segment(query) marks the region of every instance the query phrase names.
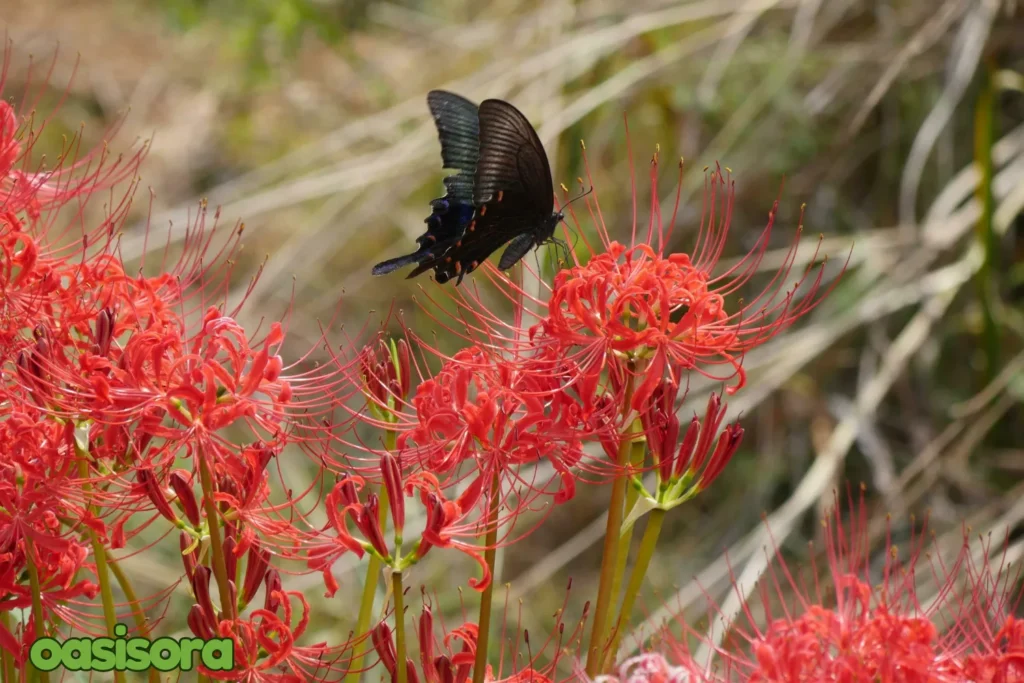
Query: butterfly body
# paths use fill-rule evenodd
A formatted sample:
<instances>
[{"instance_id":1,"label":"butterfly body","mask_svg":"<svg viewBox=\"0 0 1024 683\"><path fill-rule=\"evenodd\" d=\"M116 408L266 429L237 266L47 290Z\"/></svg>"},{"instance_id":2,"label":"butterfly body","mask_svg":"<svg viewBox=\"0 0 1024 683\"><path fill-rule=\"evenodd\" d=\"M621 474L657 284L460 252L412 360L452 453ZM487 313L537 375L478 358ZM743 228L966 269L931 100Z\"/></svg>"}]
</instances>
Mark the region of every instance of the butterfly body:
<instances>
[{"instance_id":1,"label":"butterfly body","mask_svg":"<svg viewBox=\"0 0 1024 683\"><path fill-rule=\"evenodd\" d=\"M532 249L553 240L556 227L564 215L554 210L553 186L547 156L536 132L525 116L512 105L501 100L492 99L481 103L476 113L478 149L472 155L470 134L459 135L455 145L452 126L446 122L447 113L435 114L442 143L442 155L446 166L471 159L473 169L472 182L467 185L470 163L462 163L459 174L444 179L448 192L444 198L432 201L433 213L427 220L428 230L418 241L420 249L413 254L379 264L373 269L376 275L414 262L419 265L408 274L409 279L432 269L437 282L442 283L457 277L457 284L499 248L508 243L499 261L499 269L508 270ZM466 116L460 115L458 132L471 133ZM467 189L472 191L472 214L467 223Z\"/></svg>"}]
</instances>

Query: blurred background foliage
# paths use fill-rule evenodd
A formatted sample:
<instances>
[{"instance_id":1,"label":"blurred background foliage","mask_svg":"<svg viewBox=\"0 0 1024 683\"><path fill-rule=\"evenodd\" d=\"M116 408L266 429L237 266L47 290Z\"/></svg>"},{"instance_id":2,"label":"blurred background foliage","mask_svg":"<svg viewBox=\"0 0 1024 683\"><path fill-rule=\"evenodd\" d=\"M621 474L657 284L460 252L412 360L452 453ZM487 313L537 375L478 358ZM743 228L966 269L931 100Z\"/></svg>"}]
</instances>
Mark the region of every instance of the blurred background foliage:
<instances>
[{"instance_id":1,"label":"blurred background foliage","mask_svg":"<svg viewBox=\"0 0 1024 683\"><path fill-rule=\"evenodd\" d=\"M749 431L743 449L712 489L668 518L646 603L654 621L663 602L701 615L705 601L693 578L717 599L728 596L723 549L737 570L756 566L766 543L761 518L767 512L782 552L800 563L836 490L865 481L877 522L890 512L897 538L927 512L940 543L957 545L965 518L974 531L1019 534L1024 467L1024 220L1024 7L1014 0L410 0L395 3L364 0L5 0L3 24L16 50L7 95L16 98L30 59L58 51L51 78L54 102L70 80L70 96L48 132L55 140L84 126L90 144L130 108L117 144L154 136L142 183L153 188L153 202L137 201L137 223L125 227L124 258L138 261L147 209L153 226L169 226L173 240L199 197L222 206L222 222L246 221L246 248L237 271L239 292L260 266L264 270L250 297L247 324L289 313L292 350L299 353L319 338L319 321L334 317L356 329L400 308L408 325L427 336L435 326L412 300L433 282L370 277L369 264L410 250L431 198L441 193L438 145L423 97L431 87L450 88L474 99L509 98L532 118L548 148L556 179L575 189L583 168L579 140L584 138L604 217L613 235L628 239L631 217L630 166L635 164L641 226L649 216L648 160L659 143L663 165L658 188L670 216L680 155L687 160L675 249L687 250L700 217L703 167L721 161L738 181L728 256L752 247L776 198L780 201L773 247L786 249L805 203L803 261L810 260L819 232L831 259L851 258L844 281L812 318L749 356L749 387L729 404ZM572 575L572 612L592 593L603 529L604 492L587 489L501 561L500 577L522 601L523 624L542 632ZM294 578L315 604L315 638L347 630L348 600L323 600L319 576ZM437 552L412 580L433 586L443 607L455 614L461 599L446 557ZM177 563L148 552L128 559L133 572L156 589L177 579ZM288 484L309 476L310 464L298 456L279 463ZM686 414L715 387L695 382ZM340 566L343 597L362 579ZM541 251L542 277L551 277L551 255ZM503 303L482 287L482 299L500 310Z\"/></svg>"}]
</instances>

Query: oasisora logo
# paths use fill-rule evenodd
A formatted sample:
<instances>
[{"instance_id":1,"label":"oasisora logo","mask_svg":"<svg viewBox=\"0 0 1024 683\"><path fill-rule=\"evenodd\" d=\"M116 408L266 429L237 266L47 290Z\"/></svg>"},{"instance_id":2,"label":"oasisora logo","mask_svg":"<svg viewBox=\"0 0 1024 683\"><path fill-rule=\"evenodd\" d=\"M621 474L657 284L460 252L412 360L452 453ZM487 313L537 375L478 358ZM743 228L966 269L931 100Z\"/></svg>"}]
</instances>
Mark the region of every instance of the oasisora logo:
<instances>
[{"instance_id":1,"label":"oasisora logo","mask_svg":"<svg viewBox=\"0 0 1024 683\"><path fill-rule=\"evenodd\" d=\"M117 638L70 638L62 642L52 638L42 638L35 641L30 648L30 661L37 670L47 672L62 667L70 671L145 671L152 668L162 672L193 670L197 654L199 663L211 671L231 671L234 667L234 643L228 638L207 640L191 637L177 639L164 637L151 641L144 638L124 638L128 631L124 624L117 624L113 630Z\"/></svg>"}]
</instances>

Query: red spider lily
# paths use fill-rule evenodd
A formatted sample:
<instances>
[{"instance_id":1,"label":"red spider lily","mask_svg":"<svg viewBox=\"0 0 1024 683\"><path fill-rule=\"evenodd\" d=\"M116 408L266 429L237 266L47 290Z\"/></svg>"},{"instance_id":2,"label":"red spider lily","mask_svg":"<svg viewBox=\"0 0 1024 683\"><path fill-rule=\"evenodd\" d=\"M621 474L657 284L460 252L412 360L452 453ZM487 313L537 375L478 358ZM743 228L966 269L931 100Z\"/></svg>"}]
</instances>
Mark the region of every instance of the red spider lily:
<instances>
[{"instance_id":1,"label":"red spider lily","mask_svg":"<svg viewBox=\"0 0 1024 683\"><path fill-rule=\"evenodd\" d=\"M424 605L416 627L420 657L420 672L425 683L453 683L467 680L475 660L478 631L477 624L468 622L443 635L439 643L435 630L435 620L429 603ZM460 643L460 647L455 647L456 643Z\"/></svg>"},{"instance_id":2,"label":"red spider lily","mask_svg":"<svg viewBox=\"0 0 1024 683\"><path fill-rule=\"evenodd\" d=\"M551 376L534 372L529 364L506 361L477 347L470 347L455 354L434 377L421 383L410 401L415 409L415 423L399 433L397 445L405 457L412 458L434 474L443 475L454 472L466 462L475 463L486 473L508 478L520 497L552 496L557 504L571 499L575 491L575 476L571 471L583 458L582 442L586 428L577 402L564 392ZM548 482L537 483L519 476L519 468L548 462L558 475L559 486L554 490Z\"/></svg>"},{"instance_id":3,"label":"red spider lily","mask_svg":"<svg viewBox=\"0 0 1024 683\"><path fill-rule=\"evenodd\" d=\"M184 336L181 329L143 330L131 334L119 356L117 366L108 366L86 376L68 363L40 361L39 383L45 390L47 408L79 420L94 420L102 430L131 423L145 427L145 433L157 442L149 442L149 449L136 455L157 467L165 466L183 444L199 445L215 453L217 445L225 442L216 433L238 422L248 423L256 438L281 431L285 407L293 393L289 382L281 377L282 361L274 352L283 340L283 330L276 322L258 349L251 348L241 326L215 308L209 308L195 336Z\"/></svg>"},{"instance_id":4,"label":"red spider lily","mask_svg":"<svg viewBox=\"0 0 1024 683\"><path fill-rule=\"evenodd\" d=\"M351 552L361 558L367 552L375 555L395 571L402 571L418 562L434 547L458 550L476 561L484 571L481 580L470 579L469 586L482 591L490 582L490 572L483 558L483 549L473 543L459 540L459 535L481 536L485 533L477 530L476 514L485 479L479 475L455 500L447 500L436 477L426 471L410 475L402 481L400 467L390 454L384 454L381 463L394 534L390 545L386 539L378 495L370 493L364 502L360 502L360 493L366 481L355 475L343 477L326 497L328 522L335 535L330 538L318 533L310 539L306 555L308 567L323 572L328 597L333 596L338 588L331 569L335 561L343 554ZM426 511L425 526L418 539L403 554L405 507L405 497L417 494ZM363 538L357 539L348 528L350 520Z\"/></svg>"},{"instance_id":5,"label":"red spider lily","mask_svg":"<svg viewBox=\"0 0 1024 683\"><path fill-rule=\"evenodd\" d=\"M128 157L120 156L112 158L110 149L105 145L83 152L80 134L65 142L59 153L49 155L33 169L33 151L43 137L43 130L59 109L63 96L47 118L36 118L38 107L46 93L49 77L57 62L56 54L40 82L32 82L32 67L20 98L20 107L18 111L5 100L0 100L0 195L4 211L14 214L21 212L34 222L41 214L78 199L79 212L90 196L137 176L138 166L148 150L148 145L143 145ZM3 62L0 66L0 93L4 92L13 54L13 45L9 42L4 45ZM114 136L123 120L118 120L102 137L107 141Z\"/></svg>"},{"instance_id":6,"label":"red spider lily","mask_svg":"<svg viewBox=\"0 0 1024 683\"><path fill-rule=\"evenodd\" d=\"M813 309L829 291L820 292L823 270L810 280L810 265L793 283L789 282L797 254L798 239L794 241L780 269L761 292L737 306L730 306L726 297L739 293L755 274L769 242L778 206L772 208L765 228L752 251L720 275L714 272L723 251L732 217L734 182L716 169L710 173L705 190L705 206L696 243L688 253L667 253L676 213L664 228L656 190L658 155L651 162L651 216L645 242L636 242L635 218L631 246L612 241L599 208L590 210L603 246L585 265L578 264L556 274L546 314L533 332L574 353L585 371L595 372L622 357L634 360L644 377L633 393L632 408L639 409L663 376L681 383L681 374L691 369L719 380L735 375L738 382L727 390L731 393L744 385L742 354L773 337ZM710 368L723 363L732 371L720 378Z\"/></svg>"},{"instance_id":7,"label":"red spider lily","mask_svg":"<svg viewBox=\"0 0 1024 683\"><path fill-rule=\"evenodd\" d=\"M382 338L378 338L375 344L369 344L362 349L359 355L364 394L368 399L368 406L377 418L385 422L389 422L395 420L395 414L409 393L411 385L412 366L410 349L408 343L404 338L392 339L387 342Z\"/></svg>"},{"instance_id":8,"label":"red spider lily","mask_svg":"<svg viewBox=\"0 0 1024 683\"><path fill-rule=\"evenodd\" d=\"M0 611L31 608L33 592L42 598L42 621L98 635L107 631L96 597L98 583L116 572L101 572L93 553L118 548L155 522L179 530L184 571L202 605L189 620L209 637L225 632L234 640L248 680L307 680L309 671L337 674L339 649L296 644L308 618L308 606L295 607L296 596L281 590L279 576L268 567L272 554L295 548L294 507L308 492L287 491L285 502L271 503L268 467L288 440L298 415L311 420L330 410L349 385L352 368L335 362L303 371L309 353L287 366L280 356L286 326L275 322L254 335L236 321L241 305L226 305L241 226L221 240L215 212L211 222L204 202L175 242L128 269L121 259L118 240L131 208L140 153L113 161L107 147L81 155L77 137L48 168L29 168L41 125L27 92L20 113L0 100L0 361L0 404L5 406L0 435ZM228 622L213 610L206 562L227 569L227 614L243 610L265 584L265 608ZM20 634L0 629L0 647L23 650L33 633L23 628ZM103 215L92 222L85 206L102 189ZM220 552L195 552L213 531L221 542ZM141 608L168 597L170 589L137 599ZM37 591L27 577L29 569L39 574Z\"/></svg>"},{"instance_id":9,"label":"red spider lily","mask_svg":"<svg viewBox=\"0 0 1024 683\"><path fill-rule=\"evenodd\" d=\"M88 632L95 631L95 624L88 623L90 615L80 610L80 600L95 598L99 587L87 578L89 549L77 540L77 532L63 525L66 520L75 518L76 514L46 481L8 464L0 468L0 597L0 612L31 608L34 594L40 596L45 619L70 623ZM37 574L38 590L34 589L24 577L29 568ZM12 641L5 636L0 636L0 646L17 654L20 649L11 649ZM93 524L95 520L81 520Z\"/></svg>"},{"instance_id":10,"label":"red spider lily","mask_svg":"<svg viewBox=\"0 0 1024 683\"><path fill-rule=\"evenodd\" d=\"M578 399L560 391L559 379L551 374L534 372L529 364L508 361L477 346L465 349L448 358L434 376L421 380L407 400L403 394L408 390L401 378L423 376L404 343L377 344L360 355L360 379L369 409L351 412L355 420L380 432L383 448L373 448L363 443L348 444L331 434L322 451L322 459L343 473L357 473L361 481L384 483L379 465L370 470L366 462L372 457L388 459L395 453L406 471L428 473L429 477L406 479L406 488L421 486L429 520L422 551L432 545L456 547L475 556L481 549L472 542L495 530L495 545L508 545L543 521L543 515L536 516L530 529L514 529L524 510L551 510L546 501L563 502L573 497L588 424ZM444 515L433 513L455 499L462 501L475 491L472 503L484 510L492 494L498 506L483 522L461 503L455 516L449 507ZM477 499L482 484L491 494ZM430 535L441 528L444 533L435 538ZM428 488L439 498L432 503ZM364 540L372 545L373 539L364 533ZM434 351L417 342L418 349ZM338 445L351 446L344 453Z\"/></svg>"},{"instance_id":11,"label":"red spider lily","mask_svg":"<svg viewBox=\"0 0 1024 683\"><path fill-rule=\"evenodd\" d=\"M440 324L475 344L508 352L518 357L535 355L539 346L552 345L556 362L550 372L563 372L566 366L575 368L572 380L597 386L607 374L630 375L631 409L639 410L662 377L681 385L691 369L716 380L737 379L727 390L731 394L746 382L741 360L745 353L781 332L815 308L836 283L823 290L823 268L813 268L817 250L805 271L795 273L800 228L779 269L759 293L733 304L757 273L775 226L776 206L769 213L768 222L752 250L728 269L717 272L732 219L734 183L717 168L710 172L705 186L704 207L698 238L686 254L669 252L683 180L671 219L664 225L657 192L658 155L651 162L650 219L645 239L637 239L635 210L631 238L627 245L614 240L598 204L596 191L586 202L600 242L587 262L571 249L571 266L558 271L550 287L543 282L540 296L527 295L522 288L488 266L481 270L513 304L514 322L506 323L489 310L473 287L446 294L455 300L455 312L440 304L432 314ZM584 148L588 182L593 185ZM577 214L569 207L569 214L579 226ZM725 374L715 368L720 365L728 366Z\"/></svg>"},{"instance_id":12,"label":"red spider lily","mask_svg":"<svg viewBox=\"0 0 1024 683\"><path fill-rule=\"evenodd\" d=\"M734 623L720 644L710 643L722 665L704 665L693 660L687 641L694 636L708 644L707 637L680 620L684 636L675 635L671 626L662 631L656 653L672 663L649 675L629 674L630 681L664 680L663 672L673 672L669 680L733 681L737 676L749 681L809 680L864 681L1010 681L1024 676L1024 625L1014 614L1020 598L1019 574L1001 562L989 563L991 545L985 541L973 550L966 531L954 561L943 563L941 547L925 554L924 531L915 533L909 543L910 553L902 553L887 533L885 547L876 555L868 551L869 534L863 494L856 513L845 528L838 511L823 522L827 552L828 576L819 582L817 567L812 565L813 584L810 591L794 577L777 549L775 555L777 566L760 582L761 608L744 599L739 623ZM922 583L930 583L935 591L921 592ZM929 560L926 567L917 566L923 557Z\"/></svg>"},{"instance_id":13,"label":"red spider lily","mask_svg":"<svg viewBox=\"0 0 1024 683\"><path fill-rule=\"evenodd\" d=\"M411 683L466 683L471 680L479 631L477 624L468 621L449 631L435 615L429 600L424 593L424 604L420 615L415 622L415 640L418 645L418 663L407 657L407 680ZM555 613L556 622L549 637L542 643L531 643L529 632L517 626L511 634L506 628L502 628L501 647L497 655L499 663L497 672L488 664L484 679L489 683L550 683L556 679L556 673L563 658L574 656L573 648L577 648L587 614L587 608L574 629L567 632L563 616L571 583L565 601ZM397 657L393 639L393 629L385 622L380 622L371 633L371 640L381 663L390 675L392 683L396 680ZM504 624L517 620L509 613L506 603ZM503 668L510 665L513 673L505 674ZM560 680L577 680L573 674Z\"/></svg>"},{"instance_id":14,"label":"red spider lily","mask_svg":"<svg viewBox=\"0 0 1024 683\"><path fill-rule=\"evenodd\" d=\"M300 592L283 590L276 572L267 573L265 606L254 610L248 616L225 620L214 614L208 588L210 575L207 570L197 572L192 584L198 600L189 615L189 626L196 635L203 638L230 638L234 644L234 667L227 671L211 670L201 665L197 669L215 680L243 681L250 683L304 683L308 681L339 680L347 672L343 656L353 643L331 646L324 642L311 645L300 645L298 641L307 630L311 608Z\"/></svg>"},{"instance_id":15,"label":"red spider lily","mask_svg":"<svg viewBox=\"0 0 1024 683\"><path fill-rule=\"evenodd\" d=\"M353 358L344 358L345 347L330 350L335 354L333 364L345 377L324 392L324 403L341 416L340 420L320 415L320 421L304 420L292 426L295 439L312 458L336 473L355 474L370 482L381 483L380 459L382 455L394 452L394 440L399 422L408 422L409 405L406 400L411 387L425 376L416 364L408 342L404 337L389 338L381 332L363 345L353 344L344 345L358 350ZM375 440L365 440L365 433L352 428L353 424L370 427Z\"/></svg>"},{"instance_id":16,"label":"red spider lily","mask_svg":"<svg viewBox=\"0 0 1024 683\"><path fill-rule=\"evenodd\" d=\"M89 431L79 439L95 473L95 483L104 485L108 523L118 528L132 513L155 503L155 498L138 487L126 489L123 473L137 467L151 469L161 487L175 458L199 454L236 473L240 449L223 435L227 428L245 425L253 436L276 448L298 414L314 415L325 394L349 375L349 369L329 364L308 372L288 372L302 361L286 368L277 352L284 339L284 326L273 322L264 338L249 338L234 318L237 308L227 312L209 305L195 328L185 323L221 284L208 279L231 274L217 260L237 245L237 230L221 252L207 253L216 224L208 228L204 208L186 232L183 256L173 263L163 262L161 275L152 278L127 276L119 261L107 253L112 244L89 244L87 239L77 259L35 258L30 267L8 270L7 294L22 292L34 303L31 315L5 317L14 323L1 332L9 354L17 359L7 385L12 408L39 422L59 418ZM247 498L236 510L242 516L253 510L269 514L270 508L259 508L261 489L239 482ZM11 244L21 245L35 236L42 245L47 235L11 235ZM266 520L264 529L281 528L283 522Z\"/></svg>"},{"instance_id":17,"label":"red spider lily","mask_svg":"<svg viewBox=\"0 0 1024 683\"><path fill-rule=\"evenodd\" d=\"M716 393L710 396L703 420L694 415L679 441L680 427L676 409L678 386L664 378L655 388L646 407L640 414L648 446L655 462L658 484L656 498L660 504L682 503L706 488L715 480L738 449L744 433L738 423L728 425L715 442L715 437L725 417L727 407Z\"/></svg>"}]
</instances>

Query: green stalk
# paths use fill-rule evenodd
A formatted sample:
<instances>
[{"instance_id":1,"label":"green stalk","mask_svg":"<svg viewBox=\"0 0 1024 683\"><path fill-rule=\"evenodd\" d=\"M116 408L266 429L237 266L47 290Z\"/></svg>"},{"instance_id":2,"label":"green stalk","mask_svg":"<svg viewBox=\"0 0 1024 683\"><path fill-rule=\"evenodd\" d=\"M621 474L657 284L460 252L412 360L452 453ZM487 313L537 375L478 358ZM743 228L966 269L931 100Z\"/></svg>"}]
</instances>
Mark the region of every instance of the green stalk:
<instances>
[{"instance_id":1,"label":"green stalk","mask_svg":"<svg viewBox=\"0 0 1024 683\"><path fill-rule=\"evenodd\" d=\"M619 555L613 579L611 596L620 596L623 578L628 561L632 537L635 525L631 525L621 536L620 543L622 550ZM631 445L630 464L639 471L643 466L646 455L646 441L636 440ZM634 486L628 486L626 492L625 513L628 517L640 495L639 489ZM634 431L641 429L634 424Z\"/></svg>"},{"instance_id":2,"label":"green stalk","mask_svg":"<svg viewBox=\"0 0 1024 683\"><path fill-rule=\"evenodd\" d=\"M404 613L404 601L402 575L401 571L393 571L392 577L395 611L396 670L397 683L407 683L407 667L406 663L407 655Z\"/></svg>"},{"instance_id":3,"label":"green stalk","mask_svg":"<svg viewBox=\"0 0 1024 683\"><path fill-rule=\"evenodd\" d=\"M596 606L592 627L586 665L586 672L591 679L598 675L602 657L600 653L606 638L611 604L615 597L612 593L614 574L619 561L621 524L623 519L625 498L629 476L621 473L613 482L605 534ZM621 438L616 464L623 471L629 455L634 434L635 423L631 423L629 430ZM627 415L632 398L635 368L631 362L626 380L625 396L622 408L623 415Z\"/></svg>"},{"instance_id":4,"label":"green stalk","mask_svg":"<svg viewBox=\"0 0 1024 683\"><path fill-rule=\"evenodd\" d=\"M360 637L369 632L370 625L377 588L382 571L382 562L376 555L370 554L360 604L355 633L355 637ZM345 683L357 683L361 677L364 658L369 650L368 646L365 650L360 646L361 650L353 659L345 679ZM384 530L389 506L389 499L386 487L382 483L379 493L379 516L381 529ZM392 453L396 447L396 431L387 431L384 436L385 448Z\"/></svg>"},{"instance_id":5,"label":"green stalk","mask_svg":"<svg viewBox=\"0 0 1024 683\"><path fill-rule=\"evenodd\" d=\"M473 672L473 683L483 683L488 659L488 651L493 595L493 588L497 578L494 573L497 538L497 525L499 510L500 476L496 473L493 478L490 494L489 526L485 541L485 550L484 559L491 576L491 581L482 593L478 621L478 632L477 647Z\"/></svg>"},{"instance_id":6,"label":"green stalk","mask_svg":"<svg viewBox=\"0 0 1024 683\"><path fill-rule=\"evenodd\" d=\"M666 512L656 508L649 513L648 520L635 563L632 570L613 633L610 646L605 656L604 669L609 671L615 662L615 655L619 647L624 632L641 589L661 531Z\"/></svg>"},{"instance_id":7,"label":"green stalk","mask_svg":"<svg viewBox=\"0 0 1024 683\"><path fill-rule=\"evenodd\" d=\"M0 677L5 681L15 681L16 679L13 657L5 650L0 650ZM0 613L0 624L9 632L11 632L10 615L9 611L5 610Z\"/></svg>"},{"instance_id":8,"label":"green stalk","mask_svg":"<svg viewBox=\"0 0 1024 683\"><path fill-rule=\"evenodd\" d=\"M999 363L1000 348L999 331L993 310L993 302L996 292L994 266L998 258L997 250L998 246L993 224L994 202L992 189L993 175L992 149L995 132L994 112L995 92L994 79L995 67L990 58L984 68L983 85L976 104L974 122L975 161L979 168L981 176L977 189L981 212L976 228L977 239L983 248L984 260L975 276L983 322L982 339L986 357L985 378L986 385L994 379Z\"/></svg>"},{"instance_id":9,"label":"green stalk","mask_svg":"<svg viewBox=\"0 0 1024 683\"><path fill-rule=\"evenodd\" d=\"M108 550L106 550L108 568L114 576L131 607L134 620L140 637L148 639L150 635L150 631L147 617L141 607L138 599L130 580L117 563Z\"/></svg>"},{"instance_id":10,"label":"green stalk","mask_svg":"<svg viewBox=\"0 0 1024 683\"><path fill-rule=\"evenodd\" d=\"M117 616L113 593L110 582L107 559L107 550L101 541L96 531L91 527L87 527L87 535L91 543L96 569L96 574L100 590L101 600L107 632L109 638L115 638L114 628L117 624ZM99 509L91 502L92 494L92 485L89 479L89 471L88 452L78 446L76 440L76 450L78 474L81 480L81 488L88 502L86 507L94 518L99 518ZM125 672L114 670L114 680L118 683L123 683L125 679Z\"/></svg>"},{"instance_id":11,"label":"green stalk","mask_svg":"<svg viewBox=\"0 0 1024 683\"><path fill-rule=\"evenodd\" d=\"M25 536L26 556L26 564L32 596L32 612L35 628L35 635L37 640L45 637L44 620L44 611L41 596L41 587L37 569L34 562L33 542ZM34 680L40 683L49 683L48 673L36 670L29 661L27 665L30 675L30 680Z\"/></svg>"},{"instance_id":12,"label":"green stalk","mask_svg":"<svg viewBox=\"0 0 1024 683\"><path fill-rule=\"evenodd\" d=\"M132 613L138 632L138 637L149 639L150 635L148 620L143 610L128 576L122 570L108 550L106 550L107 560L107 565L117 581L131 608ZM149 683L160 683L159 672L151 668L148 673Z\"/></svg>"},{"instance_id":13,"label":"green stalk","mask_svg":"<svg viewBox=\"0 0 1024 683\"><path fill-rule=\"evenodd\" d=\"M214 498L215 490L212 473L203 451L201 449L195 454L199 461L200 480L204 498L204 506L210 540L211 562L219 593L221 610L230 619L234 619L236 615L236 606L232 600L223 547L219 526L219 515L216 502Z\"/></svg>"}]
</instances>

